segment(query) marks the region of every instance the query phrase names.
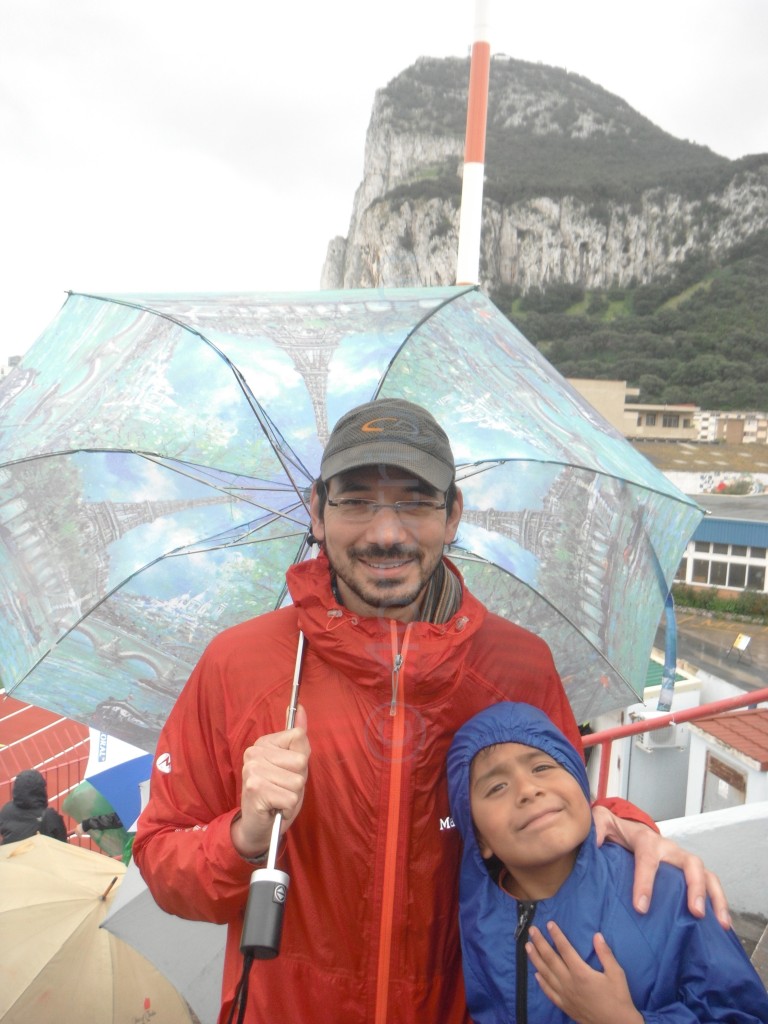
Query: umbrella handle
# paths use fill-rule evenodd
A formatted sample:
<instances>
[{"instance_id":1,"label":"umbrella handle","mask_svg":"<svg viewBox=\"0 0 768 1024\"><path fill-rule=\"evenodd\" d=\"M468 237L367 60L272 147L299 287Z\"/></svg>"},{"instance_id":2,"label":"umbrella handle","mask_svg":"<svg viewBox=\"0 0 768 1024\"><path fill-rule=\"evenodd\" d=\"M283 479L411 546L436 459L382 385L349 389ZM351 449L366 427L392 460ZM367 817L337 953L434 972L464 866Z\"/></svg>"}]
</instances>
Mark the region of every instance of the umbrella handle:
<instances>
[{"instance_id":1,"label":"umbrella handle","mask_svg":"<svg viewBox=\"0 0 768 1024\"><path fill-rule=\"evenodd\" d=\"M299 635L290 702L287 714L286 728L289 729L294 727L298 701L302 660L305 646L305 637L302 631L299 631ZM282 820L282 813L278 811L274 819L266 865L267 870L275 870Z\"/></svg>"},{"instance_id":2,"label":"umbrella handle","mask_svg":"<svg viewBox=\"0 0 768 1024\"><path fill-rule=\"evenodd\" d=\"M252 873L240 944L241 952L251 958L261 960L275 958L279 953L282 929L284 907L290 880L286 872L265 868L261 868Z\"/></svg>"},{"instance_id":3,"label":"umbrella handle","mask_svg":"<svg viewBox=\"0 0 768 1024\"><path fill-rule=\"evenodd\" d=\"M294 728L296 712L298 708L298 703L301 669L303 655L306 641L303 633L300 629L298 639L297 650L290 702L288 710L286 729Z\"/></svg>"},{"instance_id":4,"label":"umbrella handle","mask_svg":"<svg viewBox=\"0 0 768 1024\"><path fill-rule=\"evenodd\" d=\"M280 946L284 907L290 880L288 874L275 868L282 818L282 812L276 812L274 819L266 867L252 872L240 944L241 952L255 959L272 959L278 955ZM286 728L293 728L297 709L302 659L305 645L305 635L300 630L293 681Z\"/></svg>"}]
</instances>

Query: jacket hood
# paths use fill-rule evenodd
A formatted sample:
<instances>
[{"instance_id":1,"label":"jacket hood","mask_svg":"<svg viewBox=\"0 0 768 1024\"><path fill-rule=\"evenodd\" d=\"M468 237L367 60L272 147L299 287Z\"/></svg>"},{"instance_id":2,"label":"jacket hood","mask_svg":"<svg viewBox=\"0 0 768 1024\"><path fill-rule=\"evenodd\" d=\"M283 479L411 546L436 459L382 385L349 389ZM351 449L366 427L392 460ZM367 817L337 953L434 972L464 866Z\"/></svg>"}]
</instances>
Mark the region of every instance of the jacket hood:
<instances>
[{"instance_id":1,"label":"jacket hood","mask_svg":"<svg viewBox=\"0 0 768 1024\"><path fill-rule=\"evenodd\" d=\"M500 743L515 742L541 749L559 763L577 779L588 802L590 798L589 785L583 758L571 743L540 709L523 703L501 702L485 709L466 722L457 732L448 753L448 786L452 817L462 836L464 843L464 859L470 858L486 872L484 863L475 840L470 807L470 769L473 758L481 749Z\"/></svg>"},{"instance_id":2,"label":"jacket hood","mask_svg":"<svg viewBox=\"0 0 768 1024\"><path fill-rule=\"evenodd\" d=\"M27 809L46 808L48 804L47 788L45 778L38 770L28 769L19 773L13 784L13 801L18 807Z\"/></svg>"}]
</instances>

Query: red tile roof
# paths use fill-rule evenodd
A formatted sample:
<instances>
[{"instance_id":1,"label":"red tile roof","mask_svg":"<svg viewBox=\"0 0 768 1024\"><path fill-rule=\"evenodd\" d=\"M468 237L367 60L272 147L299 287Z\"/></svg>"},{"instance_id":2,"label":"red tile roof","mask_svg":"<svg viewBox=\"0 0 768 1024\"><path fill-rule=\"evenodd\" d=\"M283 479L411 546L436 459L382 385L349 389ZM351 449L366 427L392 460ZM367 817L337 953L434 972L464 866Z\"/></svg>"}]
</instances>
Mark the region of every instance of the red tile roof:
<instances>
[{"instance_id":1,"label":"red tile roof","mask_svg":"<svg viewBox=\"0 0 768 1024\"><path fill-rule=\"evenodd\" d=\"M761 771L768 771L768 707L735 711L715 717L697 719L690 727L699 729L757 763Z\"/></svg>"}]
</instances>

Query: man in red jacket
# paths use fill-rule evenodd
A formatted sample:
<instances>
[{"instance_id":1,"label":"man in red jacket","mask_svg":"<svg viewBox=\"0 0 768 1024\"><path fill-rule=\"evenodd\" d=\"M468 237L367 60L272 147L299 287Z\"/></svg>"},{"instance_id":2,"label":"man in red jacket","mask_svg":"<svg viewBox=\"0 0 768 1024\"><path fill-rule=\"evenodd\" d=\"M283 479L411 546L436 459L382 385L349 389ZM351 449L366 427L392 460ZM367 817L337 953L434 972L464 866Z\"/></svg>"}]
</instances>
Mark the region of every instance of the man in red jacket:
<instances>
[{"instance_id":1,"label":"man in red jacket","mask_svg":"<svg viewBox=\"0 0 768 1024\"><path fill-rule=\"evenodd\" d=\"M227 630L212 641L177 701L160 738L149 803L140 820L133 854L158 904L177 916L229 923L220 1022L229 1020L242 967L239 945L251 872L267 856L275 813L282 813L283 846L279 864L290 876L280 955L253 965L244 1020L250 1024L285 1021L355 1024L462 1024L468 1021L461 976L457 918L457 884L460 844L449 813L444 759L456 728L481 709L504 699L537 705L580 748L579 732L549 650L541 639L489 611L471 595L442 551L455 537L463 508L448 437L427 411L403 400L385 399L359 407L342 417L328 441L310 503L312 531L322 550L318 558L292 567L286 574L293 604ZM700 862L657 834L646 816L623 800L594 809L599 834L634 849L636 857L635 906L646 908L659 859L679 864L688 873L690 909L701 916L707 885L723 922L728 916L722 892ZM293 729L283 728L300 632L307 638L301 678L301 706Z\"/></svg>"}]
</instances>

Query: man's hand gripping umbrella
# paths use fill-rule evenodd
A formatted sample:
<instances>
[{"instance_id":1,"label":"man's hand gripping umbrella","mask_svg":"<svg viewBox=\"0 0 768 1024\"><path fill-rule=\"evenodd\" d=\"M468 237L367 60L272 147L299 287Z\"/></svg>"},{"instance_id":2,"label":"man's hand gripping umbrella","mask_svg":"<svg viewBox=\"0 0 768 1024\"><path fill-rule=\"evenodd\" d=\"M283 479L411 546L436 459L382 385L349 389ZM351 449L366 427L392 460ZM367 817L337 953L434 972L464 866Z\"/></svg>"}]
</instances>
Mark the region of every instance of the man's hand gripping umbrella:
<instances>
[{"instance_id":1,"label":"man's hand gripping umbrella","mask_svg":"<svg viewBox=\"0 0 768 1024\"><path fill-rule=\"evenodd\" d=\"M262 809L273 816L269 846L266 853L247 858L259 864L263 861L265 867L258 867L252 874L241 936L240 949L244 958L243 969L238 992L232 1007L232 1014L239 1009L238 1021L243 1015L247 1002L249 973L254 959L273 959L279 954L285 903L290 881L289 874L275 867L283 823L287 812L266 807ZM305 729L306 715L298 703L301 667L305 641L304 635L300 630L290 701L286 718L285 732L262 737L250 750L255 753L264 753L265 748L289 750L294 739L290 734L294 728ZM306 771L299 772L287 768L293 779L302 780L298 791L293 790L296 802L286 823L290 823L301 808ZM238 845L235 836L239 833L241 841L245 841L242 815L233 825L233 842ZM244 767L243 803L246 799L247 779L250 761L247 751ZM299 753L305 764L309 754L305 732ZM274 766L275 762L267 754L266 759Z\"/></svg>"},{"instance_id":2,"label":"man's hand gripping umbrella","mask_svg":"<svg viewBox=\"0 0 768 1024\"><path fill-rule=\"evenodd\" d=\"M290 881L288 874L276 867L276 862L284 814L280 809L274 815L265 866L257 868L252 874L241 939L240 949L246 959L272 959L279 954L284 908ZM299 632L299 636L290 703L287 714L286 731L293 729L296 723L301 667L305 639L303 633ZM254 860L259 863L264 855L257 855ZM297 796L300 804L303 789Z\"/></svg>"}]
</instances>

